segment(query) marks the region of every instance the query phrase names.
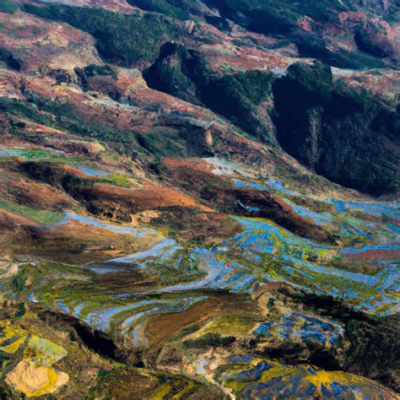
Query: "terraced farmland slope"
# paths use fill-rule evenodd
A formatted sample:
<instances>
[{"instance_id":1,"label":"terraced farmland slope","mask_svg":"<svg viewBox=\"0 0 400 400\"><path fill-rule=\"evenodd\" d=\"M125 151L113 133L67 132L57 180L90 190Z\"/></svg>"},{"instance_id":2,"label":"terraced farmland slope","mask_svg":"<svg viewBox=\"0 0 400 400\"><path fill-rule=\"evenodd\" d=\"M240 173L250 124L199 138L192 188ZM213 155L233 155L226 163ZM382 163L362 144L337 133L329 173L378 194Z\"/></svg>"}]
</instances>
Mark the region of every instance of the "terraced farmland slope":
<instances>
[{"instance_id":1,"label":"terraced farmland slope","mask_svg":"<svg viewBox=\"0 0 400 400\"><path fill-rule=\"evenodd\" d=\"M0 10L0 399L85 399L398 399L400 395L400 144L399 3L395 1L306 1L242 0L238 1L184 0L2 0Z\"/></svg>"}]
</instances>

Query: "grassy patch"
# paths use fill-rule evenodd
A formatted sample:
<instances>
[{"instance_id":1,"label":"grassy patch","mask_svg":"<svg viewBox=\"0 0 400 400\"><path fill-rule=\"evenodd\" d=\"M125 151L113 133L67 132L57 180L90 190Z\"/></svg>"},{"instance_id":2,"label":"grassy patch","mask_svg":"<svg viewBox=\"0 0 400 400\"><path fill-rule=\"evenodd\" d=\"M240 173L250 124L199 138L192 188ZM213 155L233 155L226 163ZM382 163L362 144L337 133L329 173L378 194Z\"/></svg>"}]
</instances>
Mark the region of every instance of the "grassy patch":
<instances>
[{"instance_id":1,"label":"grassy patch","mask_svg":"<svg viewBox=\"0 0 400 400\"><path fill-rule=\"evenodd\" d=\"M125 187L129 187L129 178L125 176L117 175L112 175L111 177L102 179L95 178L93 179L99 182L111 184L116 186Z\"/></svg>"},{"instance_id":2,"label":"grassy patch","mask_svg":"<svg viewBox=\"0 0 400 400\"><path fill-rule=\"evenodd\" d=\"M7 202L3 200L0 200L0 207L6 210L23 216L43 225L47 225L59 222L64 218L64 213L52 211L35 209L28 207Z\"/></svg>"}]
</instances>

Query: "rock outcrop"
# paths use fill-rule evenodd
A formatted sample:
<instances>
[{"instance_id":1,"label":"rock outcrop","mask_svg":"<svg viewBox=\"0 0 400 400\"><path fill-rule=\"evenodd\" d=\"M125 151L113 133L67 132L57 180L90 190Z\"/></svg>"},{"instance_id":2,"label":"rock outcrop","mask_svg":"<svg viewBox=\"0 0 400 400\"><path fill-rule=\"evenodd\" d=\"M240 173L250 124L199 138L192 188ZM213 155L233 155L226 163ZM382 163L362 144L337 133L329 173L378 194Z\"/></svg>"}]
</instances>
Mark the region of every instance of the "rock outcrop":
<instances>
[{"instance_id":1,"label":"rock outcrop","mask_svg":"<svg viewBox=\"0 0 400 400\"><path fill-rule=\"evenodd\" d=\"M275 101L277 136L283 148L304 164L330 179L343 185L376 195L398 191L400 185L400 168L398 155L400 147L400 109L393 109L383 104L365 92L360 93L350 90L342 90L333 84L330 68L319 63L309 66L297 64L290 67L286 76L276 81L273 88Z\"/></svg>"}]
</instances>

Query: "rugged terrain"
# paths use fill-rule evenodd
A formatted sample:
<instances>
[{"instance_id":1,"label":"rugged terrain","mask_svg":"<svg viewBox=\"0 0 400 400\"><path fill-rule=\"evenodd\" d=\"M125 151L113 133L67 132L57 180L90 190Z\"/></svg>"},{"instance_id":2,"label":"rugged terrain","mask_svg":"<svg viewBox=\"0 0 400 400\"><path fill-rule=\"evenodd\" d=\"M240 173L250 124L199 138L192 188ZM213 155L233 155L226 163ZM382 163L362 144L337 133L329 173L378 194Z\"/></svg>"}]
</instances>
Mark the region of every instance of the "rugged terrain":
<instances>
[{"instance_id":1,"label":"rugged terrain","mask_svg":"<svg viewBox=\"0 0 400 400\"><path fill-rule=\"evenodd\" d=\"M398 0L377 1L201 0L1 0L0 13L0 397L7 399L37 398L52 399L398 399L400 395L400 269L400 73L400 13Z\"/></svg>"}]
</instances>

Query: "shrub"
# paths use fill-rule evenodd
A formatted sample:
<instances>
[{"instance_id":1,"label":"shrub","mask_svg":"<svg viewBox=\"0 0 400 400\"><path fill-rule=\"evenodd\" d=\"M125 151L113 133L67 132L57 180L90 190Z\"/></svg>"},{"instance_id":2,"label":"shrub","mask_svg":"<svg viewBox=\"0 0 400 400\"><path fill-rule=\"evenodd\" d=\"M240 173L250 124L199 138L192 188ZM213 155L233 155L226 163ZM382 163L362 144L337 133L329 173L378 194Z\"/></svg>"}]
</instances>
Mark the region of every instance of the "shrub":
<instances>
[{"instance_id":1,"label":"shrub","mask_svg":"<svg viewBox=\"0 0 400 400\"><path fill-rule=\"evenodd\" d=\"M226 347L233 343L236 339L232 336L223 337L218 334L214 333L207 333L207 334L197 339L192 340L188 340L183 343L186 348L193 348L202 349L210 346L215 347Z\"/></svg>"},{"instance_id":2,"label":"shrub","mask_svg":"<svg viewBox=\"0 0 400 400\"><path fill-rule=\"evenodd\" d=\"M0 62L4 62L8 67L16 70L19 71L21 67L21 65L20 61L16 58L14 56L9 50L4 48L0 48Z\"/></svg>"},{"instance_id":3,"label":"shrub","mask_svg":"<svg viewBox=\"0 0 400 400\"><path fill-rule=\"evenodd\" d=\"M177 0L128 0L128 4L129 3L142 9L147 11L158 12L178 19L187 20L190 16L188 10L187 4L185 1Z\"/></svg>"},{"instance_id":4,"label":"shrub","mask_svg":"<svg viewBox=\"0 0 400 400\"><path fill-rule=\"evenodd\" d=\"M131 66L140 61L152 61L157 57L159 49L163 42L176 38L181 30L169 20L162 16L153 14L148 14L143 16L135 14L127 15L99 9L52 5L48 7L39 7L32 5L25 5L23 10L45 18L65 22L90 34L96 39L96 47L103 58L110 62L125 66Z\"/></svg>"},{"instance_id":5,"label":"shrub","mask_svg":"<svg viewBox=\"0 0 400 400\"><path fill-rule=\"evenodd\" d=\"M14 1L15 0L1 0L0 5L0 12L11 13L15 12L18 8L18 7Z\"/></svg>"}]
</instances>

